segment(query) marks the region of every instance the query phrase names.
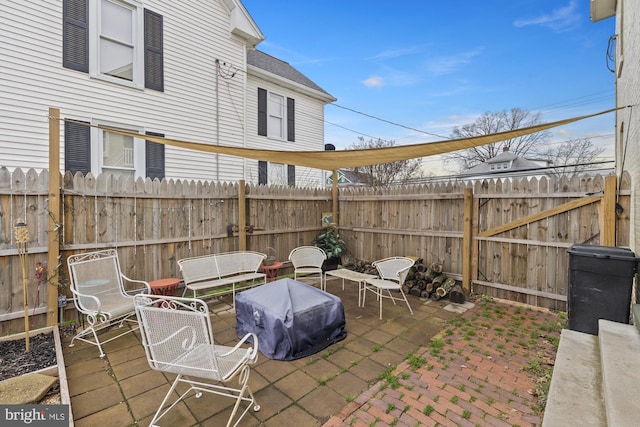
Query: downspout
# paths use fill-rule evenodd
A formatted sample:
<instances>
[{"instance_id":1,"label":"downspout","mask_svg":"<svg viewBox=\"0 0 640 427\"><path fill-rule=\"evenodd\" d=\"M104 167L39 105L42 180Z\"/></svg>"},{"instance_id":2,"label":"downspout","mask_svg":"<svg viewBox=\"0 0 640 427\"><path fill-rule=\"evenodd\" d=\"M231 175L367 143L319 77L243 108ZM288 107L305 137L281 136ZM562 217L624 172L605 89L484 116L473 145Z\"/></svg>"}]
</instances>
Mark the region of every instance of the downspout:
<instances>
[{"instance_id":1,"label":"downspout","mask_svg":"<svg viewBox=\"0 0 640 427\"><path fill-rule=\"evenodd\" d=\"M220 144L220 134L219 111L219 59L215 59L216 69L215 83L216 99L216 145L219 146ZM219 162L219 155L220 154L216 153L216 181L220 183Z\"/></svg>"}]
</instances>

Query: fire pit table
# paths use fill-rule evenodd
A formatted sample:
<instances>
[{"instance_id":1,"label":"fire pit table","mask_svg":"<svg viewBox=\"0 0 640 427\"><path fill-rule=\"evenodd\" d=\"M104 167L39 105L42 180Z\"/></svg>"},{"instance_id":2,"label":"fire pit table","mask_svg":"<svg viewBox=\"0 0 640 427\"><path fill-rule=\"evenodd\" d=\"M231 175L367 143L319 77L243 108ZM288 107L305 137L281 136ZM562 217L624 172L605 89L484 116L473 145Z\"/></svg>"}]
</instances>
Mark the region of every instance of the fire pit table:
<instances>
[{"instance_id":1,"label":"fire pit table","mask_svg":"<svg viewBox=\"0 0 640 427\"><path fill-rule=\"evenodd\" d=\"M304 283L287 278L279 280L239 293L236 297L236 330L239 337L251 332L258 336L258 348L263 355L270 359L283 360L293 360L316 353L346 337L346 324L343 305L341 299Z\"/></svg>"}]
</instances>

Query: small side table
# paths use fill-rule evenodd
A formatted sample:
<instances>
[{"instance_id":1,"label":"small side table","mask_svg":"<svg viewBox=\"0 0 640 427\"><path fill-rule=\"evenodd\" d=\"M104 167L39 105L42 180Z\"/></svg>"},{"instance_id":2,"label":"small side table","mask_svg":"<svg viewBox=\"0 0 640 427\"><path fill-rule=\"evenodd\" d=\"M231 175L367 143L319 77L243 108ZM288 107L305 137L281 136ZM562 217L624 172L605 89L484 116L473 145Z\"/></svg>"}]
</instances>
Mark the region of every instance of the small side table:
<instances>
[{"instance_id":1,"label":"small side table","mask_svg":"<svg viewBox=\"0 0 640 427\"><path fill-rule=\"evenodd\" d=\"M181 279L173 278L166 278L148 282L154 295L175 296L175 291Z\"/></svg>"},{"instance_id":2,"label":"small side table","mask_svg":"<svg viewBox=\"0 0 640 427\"><path fill-rule=\"evenodd\" d=\"M271 282L277 279L279 271L283 264L282 262L276 261L273 264L266 266L263 264L261 265L260 270L262 272L266 275L266 282Z\"/></svg>"}]
</instances>

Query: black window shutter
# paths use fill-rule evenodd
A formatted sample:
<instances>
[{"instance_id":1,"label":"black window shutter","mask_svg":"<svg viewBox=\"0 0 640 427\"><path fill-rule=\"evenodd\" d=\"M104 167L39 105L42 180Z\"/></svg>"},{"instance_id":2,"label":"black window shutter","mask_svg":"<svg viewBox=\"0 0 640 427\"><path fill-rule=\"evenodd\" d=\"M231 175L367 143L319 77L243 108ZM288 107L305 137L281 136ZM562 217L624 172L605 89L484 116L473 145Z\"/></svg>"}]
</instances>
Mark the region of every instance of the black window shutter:
<instances>
[{"instance_id":1,"label":"black window shutter","mask_svg":"<svg viewBox=\"0 0 640 427\"><path fill-rule=\"evenodd\" d=\"M161 181L165 176L165 146L166 145L147 140L145 142L146 176L153 180L153 179L157 178ZM164 134L152 132L146 132L146 135L164 137Z\"/></svg>"},{"instance_id":2,"label":"black window shutter","mask_svg":"<svg viewBox=\"0 0 640 427\"><path fill-rule=\"evenodd\" d=\"M163 16L146 9L144 11L144 56L145 78L145 87L153 90L164 91L163 53Z\"/></svg>"},{"instance_id":3,"label":"black window shutter","mask_svg":"<svg viewBox=\"0 0 640 427\"><path fill-rule=\"evenodd\" d=\"M88 122L73 122L65 121L64 126L65 171L69 171L73 174L80 172L86 175L91 171L90 127ZM80 124L85 123L86 125Z\"/></svg>"},{"instance_id":4,"label":"black window shutter","mask_svg":"<svg viewBox=\"0 0 640 427\"><path fill-rule=\"evenodd\" d=\"M89 72L89 51L88 0L64 0L63 5L63 67L72 69L83 72Z\"/></svg>"},{"instance_id":5,"label":"black window shutter","mask_svg":"<svg viewBox=\"0 0 640 427\"><path fill-rule=\"evenodd\" d=\"M291 98L287 98L287 141L295 142L295 100Z\"/></svg>"},{"instance_id":6,"label":"black window shutter","mask_svg":"<svg viewBox=\"0 0 640 427\"><path fill-rule=\"evenodd\" d=\"M258 135L267 136L267 90L260 88L258 88Z\"/></svg>"},{"instance_id":7,"label":"black window shutter","mask_svg":"<svg viewBox=\"0 0 640 427\"><path fill-rule=\"evenodd\" d=\"M267 185L267 162L265 161L259 161L258 164L258 184L261 185Z\"/></svg>"},{"instance_id":8,"label":"black window shutter","mask_svg":"<svg viewBox=\"0 0 640 427\"><path fill-rule=\"evenodd\" d=\"M295 166L293 165L288 165L287 167L287 171L288 185L291 186L295 186Z\"/></svg>"}]
</instances>

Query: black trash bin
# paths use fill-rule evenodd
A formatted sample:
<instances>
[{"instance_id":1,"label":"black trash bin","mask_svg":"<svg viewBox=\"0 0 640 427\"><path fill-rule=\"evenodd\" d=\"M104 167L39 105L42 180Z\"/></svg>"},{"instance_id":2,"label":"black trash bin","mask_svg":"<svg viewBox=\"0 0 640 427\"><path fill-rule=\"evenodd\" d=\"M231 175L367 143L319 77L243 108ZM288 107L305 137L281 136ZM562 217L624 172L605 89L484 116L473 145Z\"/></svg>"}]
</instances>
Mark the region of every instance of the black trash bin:
<instances>
[{"instance_id":1,"label":"black trash bin","mask_svg":"<svg viewBox=\"0 0 640 427\"><path fill-rule=\"evenodd\" d=\"M569 329L594 335L598 335L598 320L603 319L628 324L630 319L631 296L634 276L637 273L638 259L630 249L604 246L575 244L568 250L569 256L569 284L568 307L568 323Z\"/></svg>"}]
</instances>

